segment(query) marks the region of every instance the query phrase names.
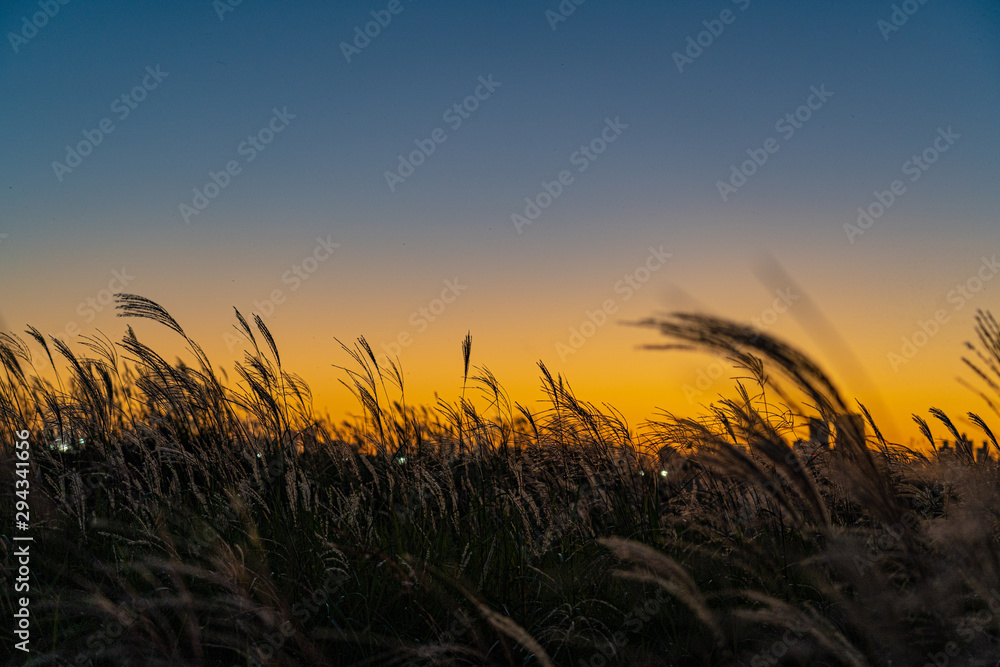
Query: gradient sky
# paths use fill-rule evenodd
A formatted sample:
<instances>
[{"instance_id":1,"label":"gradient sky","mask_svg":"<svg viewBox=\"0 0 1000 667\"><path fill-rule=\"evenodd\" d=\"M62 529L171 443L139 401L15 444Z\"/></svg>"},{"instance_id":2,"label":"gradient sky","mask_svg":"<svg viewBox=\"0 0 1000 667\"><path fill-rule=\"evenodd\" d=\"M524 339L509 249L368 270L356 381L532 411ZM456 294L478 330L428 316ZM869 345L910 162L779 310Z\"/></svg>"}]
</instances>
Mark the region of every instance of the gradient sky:
<instances>
[{"instance_id":1,"label":"gradient sky","mask_svg":"<svg viewBox=\"0 0 1000 667\"><path fill-rule=\"evenodd\" d=\"M799 344L830 369L847 393L867 403L890 436L909 440L909 414L936 405L958 415L987 408L956 381L976 308L997 310L1000 281L987 261L999 252L1000 10L995 2L605 2L590 0L556 23L560 2L275 3L247 0L221 13L222 2L70 2L44 17L45 1L9 0L1 8L0 84L5 102L0 108L0 313L5 327L20 331L29 323L52 335L99 330L118 341L127 325L99 302L104 289L137 293L162 303L224 368L242 355L231 343L233 308L265 315L289 366L313 385L318 406L336 418L357 409L339 385L347 359L337 343L364 335L380 353L401 336L409 402L457 397L461 384L460 341L471 330L474 364L490 367L516 401L539 408L537 360L566 375L582 399L619 406L635 426L659 407L689 414L731 385L723 376L692 398L700 373L718 374L715 359L701 354L637 351L656 334L618 324L657 313L693 309L743 320L771 320L767 330ZM439 128L445 139L405 180L390 189L384 176ZM898 179L899 196L864 233L849 239L844 228ZM233 160L239 170L203 210L186 222L180 209ZM572 180L530 226L511 221L565 169ZM115 126L71 172L53 167L106 119ZM894 368L889 356L940 312L942 323L911 360ZM724 202L718 187L750 152L768 157ZM251 162L245 140L271 124L275 109L293 116ZM479 77L499 83L456 128L445 112L482 89ZM799 299L781 314L768 312L788 284L762 268L773 262L793 277ZM570 355L571 333L608 302L614 312ZM392 19L348 60L343 48L374 18ZM592 160L576 153L604 131L617 121L616 140ZM709 28L723 29L694 56L679 72L676 55ZM149 323L139 322L139 338L163 342L169 359L184 349ZM807 304L812 303L850 350L832 345ZM969 299L952 292L981 272L989 277ZM325 261L310 263L319 238L338 245ZM811 101L793 133L776 123ZM918 172L905 164L928 149L936 161ZM452 303L433 303L456 279L460 288ZM127 95L145 81L124 118ZM265 302L276 289L284 300L272 309ZM652 249L672 256L646 265Z\"/></svg>"}]
</instances>

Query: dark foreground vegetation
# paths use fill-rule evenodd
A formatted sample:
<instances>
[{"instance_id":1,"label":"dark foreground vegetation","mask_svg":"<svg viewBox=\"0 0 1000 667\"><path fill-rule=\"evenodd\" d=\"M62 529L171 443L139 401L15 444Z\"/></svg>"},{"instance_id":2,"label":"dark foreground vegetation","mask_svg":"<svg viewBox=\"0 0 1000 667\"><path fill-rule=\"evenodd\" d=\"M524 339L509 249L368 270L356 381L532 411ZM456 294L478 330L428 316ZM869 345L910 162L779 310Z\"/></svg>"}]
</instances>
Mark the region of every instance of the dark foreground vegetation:
<instances>
[{"instance_id":1,"label":"dark foreground vegetation","mask_svg":"<svg viewBox=\"0 0 1000 667\"><path fill-rule=\"evenodd\" d=\"M194 361L169 363L128 331L120 344L92 337L71 348L29 329L30 338L0 337L0 484L8 509L16 503L14 434L27 429L31 446L31 653L13 650L15 512L2 512L4 651L12 664L55 665L701 665L993 665L1000 657L1000 449L985 420L969 414L993 452L980 458L945 414L932 410L934 427L915 416L928 441L925 454L884 441L875 424L842 417L867 410L842 398L821 370L793 348L725 321L692 315L645 322L677 344L726 354L736 368L736 399L718 401L696 420L667 414L636 431L614 412L577 399L562 379L540 367L550 407L535 414L510 401L489 371L470 366L470 340L463 347L467 387L457 402L419 409L405 405L399 368L380 364L363 338L351 349L352 366L343 370L364 416L337 427L315 417L306 385L282 366L278 347L261 321L237 318L249 350L234 382L227 382L166 311L139 296L119 295L119 315L155 320L175 331ZM970 363L990 393L1000 384L1000 330L991 316L980 313ZM839 426L834 449L793 444L809 417ZM936 448L945 437L956 444L946 452ZM41 378L49 366L59 374L52 382Z\"/></svg>"}]
</instances>

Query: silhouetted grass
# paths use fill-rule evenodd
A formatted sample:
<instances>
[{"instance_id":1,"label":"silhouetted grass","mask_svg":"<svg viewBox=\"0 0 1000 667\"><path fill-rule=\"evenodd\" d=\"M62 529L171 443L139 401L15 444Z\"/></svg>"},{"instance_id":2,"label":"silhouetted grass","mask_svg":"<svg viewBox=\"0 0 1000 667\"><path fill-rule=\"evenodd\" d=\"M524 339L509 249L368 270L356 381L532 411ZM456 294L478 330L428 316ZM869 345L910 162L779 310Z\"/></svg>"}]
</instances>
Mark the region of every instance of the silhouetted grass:
<instances>
[{"instance_id":1,"label":"silhouetted grass","mask_svg":"<svg viewBox=\"0 0 1000 667\"><path fill-rule=\"evenodd\" d=\"M863 406L851 407L821 369L791 346L727 321L692 314L642 322L680 346L725 352L741 372L735 398L717 401L700 418L665 415L635 430L616 412L578 399L564 379L539 366L549 408L535 413L510 400L490 371L471 366L471 338L461 345L467 386L458 401L430 407L406 405L400 368L379 362L364 338L345 348L353 365L343 371L364 415L352 423L330 424L314 415L307 385L281 365L278 346L260 318L236 318L248 351L229 385L183 328L159 305L135 295L117 295L120 315L155 320L179 335L195 363L168 362L128 330L121 343L88 337L73 348L30 329L33 346L12 334L0 337L0 426L6 434L28 429L32 445L32 664L372 664L625 664L968 664L1000 656L1000 490L996 458L979 461L946 414L931 410L957 445L928 455L885 441ZM970 366L993 394L1000 385L1000 331L990 314L979 314ZM838 425L835 449L793 447L795 431L813 416ZM13 448L3 445L0 482L8 499L14 486ZM12 569L13 512L0 519L5 568ZM9 585L0 596L6 617L17 606ZM861 411L874 436L843 415ZM1000 453L986 420L969 414ZM35 364L51 366L55 379L45 380ZM930 424L915 417L933 447Z\"/></svg>"}]
</instances>

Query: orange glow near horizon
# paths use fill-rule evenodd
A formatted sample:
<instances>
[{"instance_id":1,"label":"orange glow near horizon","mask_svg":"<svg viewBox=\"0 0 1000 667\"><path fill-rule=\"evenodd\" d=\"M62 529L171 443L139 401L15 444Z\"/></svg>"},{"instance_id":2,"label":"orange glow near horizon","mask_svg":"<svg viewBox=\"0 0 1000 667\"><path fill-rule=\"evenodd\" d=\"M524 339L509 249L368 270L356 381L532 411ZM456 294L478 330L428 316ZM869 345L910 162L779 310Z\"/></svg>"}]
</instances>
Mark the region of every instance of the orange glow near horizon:
<instances>
[{"instance_id":1,"label":"orange glow near horizon","mask_svg":"<svg viewBox=\"0 0 1000 667\"><path fill-rule=\"evenodd\" d=\"M987 296L949 313L949 318L912 359L891 368L888 352L900 351L902 336L911 337L947 301L945 289L939 299L908 296L916 306L820 296L829 302L823 316L839 325L866 377L851 374L844 359L833 358L798 321L795 303L784 312L766 316L778 299L758 283L734 291L726 275L700 281L696 297L677 290L689 281L691 261L680 252L627 299L614 289L623 275L644 262L648 248L636 248L617 268L595 271L574 286L556 272L550 280L556 301L545 290L525 291L530 279L512 277L504 289L483 287L482 271L455 272L436 278L426 267L410 282L390 286L392 279L374 274L358 299L335 287L344 274L360 269L356 257L317 271L311 282L292 292L265 319L278 344L284 367L309 382L318 416L328 414L335 423L359 412L360 407L340 381L348 378L335 366L350 366L351 360L335 339L351 345L362 334L383 362L388 352L399 356L408 405L435 405L436 397L452 402L462 391L462 359L460 346L466 332L472 332L472 367L485 366L495 374L512 401L534 410L545 409L538 361L566 379L579 399L620 410L634 430L665 410L680 416L704 415L704 406L722 395L732 396L736 369L705 352L639 350L639 346L667 342L654 331L621 324L671 310L696 310L703 301L721 304L714 312L734 319L774 324L766 330L797 345L829 372L850 404L856 399L867 405L888 440L924 447L909 414L927 416L932 405L946 411L978 443L983 437L965 416L970 410L989 418L987 406L955 378L972 378L960 362L964 341L973 339L975 307L989 307ZM125 289L158 300L233 380L232 364L243 357L231 307L190 298L202 276L134 270L135 280ZM128 323L140 338L170 360L178 356L190 361L179 337L152 322L114 319L112 306L105 306L87 323L86 295L53 296L48 313L17 301L7 308L8 325L17 330L10 318L43 315L23 322L72 341L65 334L67 322L77 322L82 334L100 330L118 342ZM222 285L213 298L235 303L247 318L271 291L282 286L279 273ZM611 299L616 308L591 335L573 338L573 330L592 333L586 323ZM455 278L463 288L451 303L433 306ZM113 276L98 277L93 299ZM841 322L876 321L877 326L841 324ZM949 437L943 428L932 427L939 438ZM53 317L54 311L70 314L65 319ZM849 279L863 286L863 274ZM823 271L821 262L814 263L814 272Z\"/></svg>"}]
</instances>

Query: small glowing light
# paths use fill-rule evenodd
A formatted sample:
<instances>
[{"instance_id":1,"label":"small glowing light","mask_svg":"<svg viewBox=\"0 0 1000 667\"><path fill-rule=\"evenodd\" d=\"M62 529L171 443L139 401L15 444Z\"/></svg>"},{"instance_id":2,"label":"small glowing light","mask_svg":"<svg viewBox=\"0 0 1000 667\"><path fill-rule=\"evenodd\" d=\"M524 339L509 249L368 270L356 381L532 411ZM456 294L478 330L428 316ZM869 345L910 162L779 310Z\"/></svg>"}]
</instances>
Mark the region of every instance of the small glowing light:
<instances>
[{"instance_id":1,"label":"small glowing light","mask_svg":"<svg viewBox=\"0 0 1000 667\"><path fill-rule=\"evenodd\" d=\"M60 438L57 438L55 442L50 445L50 450L53 450L62 452L66 452L71 450L71 446Z\"/></svg>"},{"instance_id":2,"label":"small glowing light","mask_svg":"<svg viewBox=\"0 0 1000 667\"><path fill-rule=\"evenodd\" d=\"M406 457L404 456L401 456L397 457L397 462L401 464L404 464L406 461Z\"/></svg>"},{"instance_id":3,"label":"small glowing light","mask_svg":"<svg viewBox=\"0 0 1000 667\"><path fill-rule=\"evenodd\" d=\"M662 470L661 469L660 474L663 477L667 477L668 475L668 471L666 470Z\"/></svg>"}]
</instances>

